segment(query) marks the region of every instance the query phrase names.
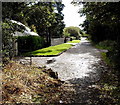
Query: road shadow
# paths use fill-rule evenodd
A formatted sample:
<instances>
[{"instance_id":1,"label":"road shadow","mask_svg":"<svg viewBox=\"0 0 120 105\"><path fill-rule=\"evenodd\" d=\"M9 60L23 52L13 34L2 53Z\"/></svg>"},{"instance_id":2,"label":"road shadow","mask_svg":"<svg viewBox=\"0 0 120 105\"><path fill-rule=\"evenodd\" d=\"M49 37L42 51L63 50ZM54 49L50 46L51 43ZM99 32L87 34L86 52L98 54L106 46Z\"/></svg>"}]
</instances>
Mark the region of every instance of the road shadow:
<instances>
[{"instance_id":1,"label":"road shadow","mask_svg":"<svg viewBox=\"0 0 120 105\"><path fill-rule=\"evenodd\" d=\"M107 68L105 67L104 67L101 65L97 63L97 64L92 65L94 69L93 71L88 73L88 76L86 76L82 78L75 78L67 80L65 86L64 84L65 88L74 90L75 91L71 92L71 95L69 91L68 97L71 96L69 99L69 103L81 105L107 105L100 97L101 93L100 92L100 87L101 86L97 85L97 83L101 78L101 76L102 72ZM64 98L63 101L64 102L68 101L68 99Z\"/></svg>"}]
</instances>

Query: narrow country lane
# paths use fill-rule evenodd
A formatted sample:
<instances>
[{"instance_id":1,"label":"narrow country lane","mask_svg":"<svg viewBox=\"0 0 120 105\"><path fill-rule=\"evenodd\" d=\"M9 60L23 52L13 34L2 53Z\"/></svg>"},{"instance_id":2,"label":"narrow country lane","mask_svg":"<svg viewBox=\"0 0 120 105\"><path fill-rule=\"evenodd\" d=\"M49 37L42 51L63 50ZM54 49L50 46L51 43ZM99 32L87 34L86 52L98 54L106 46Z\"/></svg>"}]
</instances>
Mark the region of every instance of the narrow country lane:
<instances>
[{"instance_id":1,"label":"narrow country lane","mask_svg":"<svg viewBox=\"0 0 120 105\"><path fill-rule=\"evenodd\" d=\"M99 96L100 94L98 90L99 86L95 83L99 81L101 77L101 73L107 69L106 67L101 60L100 50L99 50L92 46L90 42L84 38L82 38L80 43L76 44L70 49L65 52L59 56L51 57L32 57L32 63L37 66L39 67L44 66L46 66L46 68L50 68L54 71L58 73L58 76L60 80L64 81L64 84L61 86L63 90L63 94L61 96L61 100L58 102L63 103L80 103L86 105L104 105L100 99ZM47 60L52 60L50 59L54 59L55 61L51 63L47 64Z\"/></svg>"},{"instance_id":2,"label":"narrow country lane","mask_svg":"<svg viewBox=\"0 0 120 105\"><path fill-rule=\"evenodd\" d=\"M97 65L100 60L101 60L100 55L100 51L97 49L91 46L90 42L88 41L84 38L82 38L80 43L77 44L70 49L65 52L59 56L55 57L32 57L32 59L33 63L37 65L38 66L42 65L46 65L47 67L52 69L53 70L58 73L58 77L63 81L68 81L76 79L81 78L87 77L91 76L91 80L95 80L99 79L99 75L101 71L99 71L101 70L97 71L97 67L98 69ZM49 59L55 59L55 62L48 64L45 62ZM70 81L72 82L74 81ZM78 82L80 82L79 80ZM93 75L90 75L91 74Z\"/></svg>"},{"instance_id":3,"label":"narrow country lane","mask_svg":"<svg viewBox=\"0 0 120 105\"><path fill-rule=\"evenodd\" d=\"M90 42L85 39L87 38L82 38L80 43L77 44L70 49L65 52L59 56L55 57L33 57L32 59L34 64L38 65L36 66L46 65L47 68L51 68L54 71L58 73L58 76L60 80L65 81L65 83L61 86L65 89L62 91L64 91L63 95L61 97L60 103L80 103L86 105L99 105L99 103L102 104L102 102L103 101L99 100L99 91L98 93L96 82L99 81L100 77L102 71L106 69L106 68L101 62L101 60L100 51L92 46ZM55 62L48 64L45 62L49 59L55 59Z\"/></svg>"}]
</instances>

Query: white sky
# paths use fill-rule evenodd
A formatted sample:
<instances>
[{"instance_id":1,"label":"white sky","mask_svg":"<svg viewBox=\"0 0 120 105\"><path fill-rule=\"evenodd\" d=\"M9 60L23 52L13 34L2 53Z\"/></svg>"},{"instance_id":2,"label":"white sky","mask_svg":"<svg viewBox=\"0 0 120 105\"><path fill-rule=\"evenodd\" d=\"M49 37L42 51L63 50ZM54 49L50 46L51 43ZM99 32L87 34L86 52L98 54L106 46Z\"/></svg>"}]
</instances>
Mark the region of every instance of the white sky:
<instances>
[{"instance_id":1,"label":"white sky","mask_svg":"<svg viewBox=\"0 0 120 105\"><path fill-rule=\"evenodd\" d=\"M66 25L66 27L71 26L76 26L82 28L79 26L82 22L83 24L83 22L85 19L85 17L80 17L80 14L78 13L79 9L83 7L82 5L80 6L75 6L71 4L70 4L72 0L62 0L62 1L65 6L62 13L64 14L64 21Z\"/></svg>"}]
</instances>

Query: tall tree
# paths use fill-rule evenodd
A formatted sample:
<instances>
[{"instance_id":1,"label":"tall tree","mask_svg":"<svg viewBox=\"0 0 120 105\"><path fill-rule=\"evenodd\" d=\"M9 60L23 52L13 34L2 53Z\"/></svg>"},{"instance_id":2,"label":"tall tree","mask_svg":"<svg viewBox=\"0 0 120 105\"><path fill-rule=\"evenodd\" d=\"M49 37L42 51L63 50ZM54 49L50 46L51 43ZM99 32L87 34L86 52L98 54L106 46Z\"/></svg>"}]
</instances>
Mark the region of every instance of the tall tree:
<instances>
[{"instance_id":1,"label":"tall tree","mask_svg":"<svg viewBox=\"0 0 120 105\"><path fill-rule=\"evenodd\" d=\"M55 36L59 37L61 36L64 26L63 20L63 16L61 11L62 11L63 6L60 6L63 4L54 2L53 3L47 2L49 3L43 3L39 2L31 6L28 13L27 14L29 18L28 17L27 22L29 26L33 25L35 26L37 31L40 36L44 36L46 39L47 45L48 47L51 43L51 37L57 37ZM58 12L56 14L55 10L55 8Z\"/></svg>"},{"instance_id":2,"label":"tall tree","mask_svg":"<svg viewBox=\"0 0 120 105\"><path fill-rule=\"evenodd\" d=\"M55 31L53 33L52 37L62 37L63 30L65 26L63 19L64 19L64 15L63 15L62 11L64 7L64 6L65 5L60 2L56 2L54 5L55 8L57 12L55 12L56 23L53 25L55 27Z\"/></svg>"},{"instance_id":3,"label":"tall tree","mask_svg":"<svg viewBox=\"0 0 120 105\"><path fill-rule=\"evenodd\" d=\"M86 19L83 25L86 28L84 28L87 32L87 33L91 34L93 41L99 42L100 41L107 39L112 39L116 40L117 39L119 35L118 32L120 21L119 19L120 15L120 3L108 3L104 2L100 3L93 2L91 3L84 3L83 5L84 7L81 13L84 15L86 15Z\"/></svg>"},{"instance_id":4,"label":"tall tree","mask_svg":"<svg viewBox=\"0 0 120 105\"><path fill-rule=\"evenodd\" d=\"M91 38L93 42L98 43L101 41L106 40L113 40L115 43L112 49L111 50L110 52L109 50L108 56L111 60L112 61L114 62L114 65L118 66L119 69L120 65L120 59L119 61L120 55L120 2L89 2L90 3L86 2L88 3L83 3L83 10L79 13L82 13L82 15L86 15L86 19L83 25L85 30L91 35Z\"/></svg>"},{"instance_id":5,"label":"tall tree","mask_svg":"<svg viewBox=\"0 0 120 105\"><path fill-rule=\"evenodd\" d=\"M28 8L28 6L29 4L25 2L3 2L2 5L2 16L3 22L7 17L7 19L11 19L22 22L22 23L26 24L25 20L25 16L24 16Z\"/></svg>"}]
</instances>

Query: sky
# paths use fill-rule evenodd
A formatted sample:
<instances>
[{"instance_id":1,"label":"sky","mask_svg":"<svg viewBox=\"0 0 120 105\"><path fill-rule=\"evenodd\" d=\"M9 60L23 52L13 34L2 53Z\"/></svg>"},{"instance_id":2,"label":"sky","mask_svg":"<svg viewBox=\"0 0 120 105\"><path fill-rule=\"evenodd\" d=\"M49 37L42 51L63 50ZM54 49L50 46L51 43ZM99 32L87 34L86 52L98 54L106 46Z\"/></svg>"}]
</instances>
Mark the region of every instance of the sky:
<instances>
[{"instance_id":1,"label":"sky","mask_svg":"<svg viewBox=\"0 0 120 105\"><path fill-rule=\"evenodd\" d=\"M82 5L78 6L73 6L75 5L70 4L72 0L63 0L62 2L65 6L62 13L64 14L64 21L66 25L66 27L71 26L76 26L82 28L79 26L82 22L83 24L83 22L85 19L85 17L80 17L80 14L78 12L81 7L81 10L83 6Z\"/></svg>"}]
</instances>

